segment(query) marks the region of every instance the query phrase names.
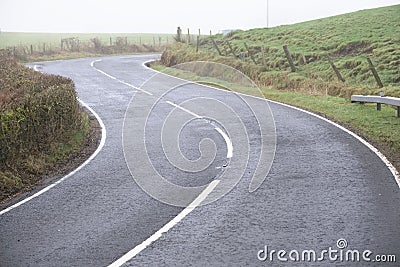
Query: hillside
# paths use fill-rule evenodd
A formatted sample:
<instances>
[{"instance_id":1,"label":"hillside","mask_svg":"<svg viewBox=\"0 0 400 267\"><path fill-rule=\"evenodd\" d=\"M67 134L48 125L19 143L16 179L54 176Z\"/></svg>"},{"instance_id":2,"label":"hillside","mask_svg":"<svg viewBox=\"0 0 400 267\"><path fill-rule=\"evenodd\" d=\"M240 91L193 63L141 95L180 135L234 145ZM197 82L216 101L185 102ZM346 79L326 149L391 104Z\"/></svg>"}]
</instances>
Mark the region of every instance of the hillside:
<instances>
[{"instance_id":1,"label":"hillside","mask_svg":"<svg viewBox=\"0 0 400 267\"><path fill-rule=\"evenodd\" d=\"M351 94L378 94L383 91L386 96L400 97L400 5L393 6L361 11L297 24L265 29L256 29L245 31L235 31L225 35L218 35L200 39L197 51L197 43L186 45L184 35L182 43L178 42L163 52L160 63L153 65L155 69L190 80L199 81L237 91L237 86L215 79L212 72L204 75L204 69L185 69L185 65L178 67L168 68L188 61L212 61L228 65L242 71L258 85L266 98L306 109L330 119L357 133L376 147L400 170L400 160L398 156L400 152L400 119L396 117L395 108L385 105L379 113L374 104L359 105L349 102ZM385 87L379 88L371 71L367 57L371 59ZM288 46L296 69L293 73L283 50L284 45ZM339 80L329 62L328 55L346 81ZM240 92L246 92L246 89L239 89ZM220 55L213 42L217 44Z\"/></svg>"},{"instance_id":2,"label":"hillside","mask_svg":"<svg viewBox=\"0 0 400 267\"><path fill-rule=\"evenodd\" d=\"M367 93L377 93L377 85L369 67L366 57L370 57L376 68L385 87L383 90L389 95L400 96L399 90L400 78L400 5L367 10L297 24L283 26L267 29L256 29L245 31L235 31L224 36L218 35L200 40L198 53L187 51L187 47L178 45L170 49L164 57L168 66L168 55L175 55L175 64L198 59L216 61L236 67L243 71L261 86L272 86L277 89L296 89L308 86L315 82L324 94L326 87L333 87L327 83L334 82L336 90L328 90L330 95L340 95L347 96L358 89ZM288 46L297 69L295 73L291 73L289 64L282 48L284 44ZM335 84L338 80L326 56L330 57L341 73L345 80L345 84ZM245 57L242 63L233 56L242 53ZM219 56L212 40L213 37L223 56ZM256 63L249 57L251 53ZM230 43L234 53L229 48Z\"/></svg>"}]
</instances>

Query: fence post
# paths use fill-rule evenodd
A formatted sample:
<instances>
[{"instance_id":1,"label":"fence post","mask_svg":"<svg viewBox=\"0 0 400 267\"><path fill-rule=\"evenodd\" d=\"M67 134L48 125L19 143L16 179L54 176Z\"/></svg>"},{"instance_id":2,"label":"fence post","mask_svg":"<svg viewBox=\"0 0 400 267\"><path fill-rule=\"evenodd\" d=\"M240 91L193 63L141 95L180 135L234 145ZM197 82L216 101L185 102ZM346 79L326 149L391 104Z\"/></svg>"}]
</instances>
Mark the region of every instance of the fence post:
<instances>
[{"instance_id":1,"label":"fence post","mask_svg":"<svg viewBox=\"0 0 400 267\"><path fill-rule=\"evenodd\" d=\"M296 70L295 66L293 62L293 60L290 53L288 48L287 45L284 45L283 48L284 51L287 59L291 68L292 73L293 72L296 72Z\"/></svg>"},{"instance_id":2,"label":"fence post","mask_svg":"<svg viewBox=\"0 0 400 267\"><path fill-rule=\"evenodd\" d=\"M199 48L200 36L197 36L196 50L196 54L199 50Z\"/></svg>"},{"instance_id":3,"label":"fence post","mask_svg":"<svg viewBox=\"0 0 400 267\"><path fill-rule=\"evenodd\" d=\"M226 41L227 44L229 48L231 53L232 53L233 56L237 58L237 56L234 51L230 43L228 42L230 41Z\"/></svg>"},{"instance_id":4,"label":"fence post","mask_svg":"<svg viewBox=\"0 0 400 267\"><path fill-rule=\"evenodd\" d=\"M369 64L371 72L372 72L375 79L379 87L380 88L384 87L384 86L374 66L370 58L368 57L367 56L367 60Z\"/></svg>"},{"instance_id":5,"label":"fence post","mask_svg":"<svg viewBox=\"0 0 400 267\"><path fill-rule=\"evenodd\" d=\"M30 54L33 55L33 45L31 43L30 48Z\"/></svg>"},{"instance_id":6,"label":"fence post","mask_svg":"<svg viewBox=\"0 0 400 267\"><path fill-rule=\"evenodd\" d=\"M212 41L214 46L216 49L219 55L222 56L222 54L219 48L218 47L218 46L213 38L211 38Z\"/></svg>"},{"instance_id":7,"label":"fence post","mask_svg":"<svg viewBox=\"0 0 400 267\"><path fill-rule=\"evenodd\" d=\"M181 42L182 40L182 31L180 27L178 27L177 30L177 42Z\"/></svg>"},{"instance_id":8,"label":"fence post","mask_svg":"<svg viewBox=\"0 0 400 267\"><path fill-rule=\"evenodd\" d=\"M330 64L335 73L337 77L341 82L345 82L345 80L336 66L329 56L327 56L329 64Z\"/></svg>"},{"instance_id":9,"label":"fence post","mask_svg":"<svg viewBox=\"0 0 400 267\"><path fill-rule=\"evenodd\" d=\"M244 45L246 49L247 50L249 55L251 59L254 63L256 66L257 64L252 53L251 53L249 48L245 42Z\"/></svg>"},{"instance_id":10,"label":"fence post","mask_svg":"<svg viewBox=\"0 0 400 267\"><path fill-rule=\"evenodd\" d=\"M263 46L261 46L262 59L262 63L265 68L266 66L266 58L265 47Z\"/></svg>"},{"instance_id":11,"label":"fence post","mask_svg":"<svg viewBox=\"0 0 400 267\"><path fill-rule=\"evenodd\" d=\"M109 40L109 45L112 46L112 37L110 37Z\"/></svg>"},{"instance_id":12,"label":"fence post","mask_svg":"<svg viewBox=\"0 0 400 267\"><path fill-rule=\"evenodd\" d=\"M187 32L187 37L186 42L187 40L187 45L191 44L190 43L190 30L188 27Z\"/></svg>"}]
</instances>

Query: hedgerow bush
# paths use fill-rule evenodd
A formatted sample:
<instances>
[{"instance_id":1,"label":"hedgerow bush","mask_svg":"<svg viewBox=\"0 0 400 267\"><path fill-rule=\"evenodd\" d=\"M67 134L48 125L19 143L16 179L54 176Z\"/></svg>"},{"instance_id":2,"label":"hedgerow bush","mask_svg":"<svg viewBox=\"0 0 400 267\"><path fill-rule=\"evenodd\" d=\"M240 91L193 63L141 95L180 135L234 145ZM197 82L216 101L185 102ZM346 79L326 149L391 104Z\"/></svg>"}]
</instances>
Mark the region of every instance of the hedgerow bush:
<instances>
[{"instance_id":1,"label":"hedgerow bush","mask_svg":"<svg viewBox=\"0 0 400 267\"><path fill-rule=\"evenodd\" d=\"M36 176L46 172L46 168L54 164L48 156L54 148L54 144L61 144L67 142L73 132L84 130L86 114L81 110L77 100L74 84L72 80L64 77L43 74L17 63L9 57L6 52L0 52L0 196L12 194L23 187L30 186L34 181Z\"/></svg>"}]
</instances>

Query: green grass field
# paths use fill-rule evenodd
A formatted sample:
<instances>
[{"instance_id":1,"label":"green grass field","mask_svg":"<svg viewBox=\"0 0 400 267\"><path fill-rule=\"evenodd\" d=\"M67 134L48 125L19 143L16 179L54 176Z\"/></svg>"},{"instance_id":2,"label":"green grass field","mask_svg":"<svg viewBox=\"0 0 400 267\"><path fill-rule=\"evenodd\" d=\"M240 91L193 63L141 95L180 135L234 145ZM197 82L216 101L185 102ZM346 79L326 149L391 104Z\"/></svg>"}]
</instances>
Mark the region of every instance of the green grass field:
<instances>
[{"instance_id":1,"label":"green grass field","mask_svg":"<svg viewBox=\"0 0 400 267\"><path fill-rule=\"evenodd\" d=\"M400 84L400 5L387 7L361 11L353 13L286 26L282 26L269 29L257 29L246 31L239 31L231 33L227 36L219 36L216 41L230 41L236 53L247 52L244 43L255 53L255 57L261 64L262 60L261 46L265 48L266 59L265 66L270 71L280 71L289 69L282 47L284 44L288 45L290 51L298 68L298 75L306 76L308 71L327 80L337 80L325 56L330 56L341 71L347 82L355 84L363 84L367 86L376 86L375 81L369 71L369 66L365 58L368 54L373 59L384 85ZM303 55L309 63L306 69L303 59ZM209 45L208 49L215 49Z\"/></svg>"},{"instance_id":2,"label":"green grass field","mask_svg":"<svg viewBox=\"0 0 400 267\"><path fill-rule=\"evenodd\" d=\"M106 45L109 45L110 41L115 42L116 38L119 37L127 38L128 43L137 45L142 44L153 45L155 40L157 46L161 40L161 44L173 43L173 34L141 33L34 33L12 32L0 32L0 49L8 47L19 46L31 46L29 45L38 46L45 44L49 46L60 48L61 44L61 39L66 38L77 37L82 42L90 42L90 39L97 37Z\"/></svg>"},{"instance_id":3,"label":"green grass field","mask_svg":"<svg viewBox=\"0 0 400 267\"><path fill-rule=\"evenodd\" d=\"M400 80L400 5L367 10L291 25L281 26L267 29L265 28L231 32L226 35L217 35L210 38L202 38L198 54L184 46L170 50L174 57L174 64L198 59L216 61L227 64L239 69L261 85L267 86L272 85L278 89L296 89L308 87L310 82L315 84L319 81L326 84L320 85L321 92L325 93L325 89L330 85L325 83L339 82L327 59L328 55L337 67L345 80L343 84L335 86L332 90L345 86L362 88L363 92L378 93L377 84L370 70L367 57L372 60L385 87L382 91L389 95L400 97L399 87ZM295 73L290 73L290 68L283 49L283 45L287 45L291 53L296 69ZM240 62L232 55L228 42L237 56L242 52L245 56L244 62ZM219 56L213 44L213 38L223 55ZM249 57L251 53L256 63ZM191 46L195 48L196 43Z\"/></svg>"},{"instance_id":4,"label":"green grass field","mask_svg":"<svg viewBox=\"0 0 400 267\"><path fill-rule=\"evenodd\" d=\"M212 37L222 52L222 56L218 54L211 38L203 38L200 43L200 49L196 53L196 45L176 44L162 54L161 64L165 66L155 65L154 68L187 79L196 81L198 75L164 67L192 61L212 61L228 65L243 72L257 84L266 98L296 106L321 114L351 129L379 148L391 161L400 170L400 118L396 118L396 109L387 105L380 112L376 111L376 105L370 104L362 105L350 103L349 99L352 94L377 94L382 91L389 96L400 97L400 5L367 10L291 25L281 26L268 29L254 29L246 31L235 31L225 35L217 35ZM379 88L370 70L366 57L372 60L385 87ZM297 72L291 71L283 50L283 45L287 45L291 53ZM339 82L328 61L328 55L345 78L345 82ZM246 57L241 61L231 53L228 41L236 55L243 53ZM230 88L229 84L222 83L217 87ZM249 54L253 54L256 65L250 57Z\"/></svg>"}]
</instances>

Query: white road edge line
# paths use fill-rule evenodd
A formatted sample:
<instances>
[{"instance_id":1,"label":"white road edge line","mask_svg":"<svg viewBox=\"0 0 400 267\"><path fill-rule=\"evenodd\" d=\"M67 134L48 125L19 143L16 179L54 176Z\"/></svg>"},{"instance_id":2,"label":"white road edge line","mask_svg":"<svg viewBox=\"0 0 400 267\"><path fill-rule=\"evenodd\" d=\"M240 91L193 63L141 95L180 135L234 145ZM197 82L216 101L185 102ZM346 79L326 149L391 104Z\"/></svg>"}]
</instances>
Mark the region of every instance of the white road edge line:
<instances>
[{"instance_id":1,"label":"white road edge line","mask_svg":"<svg viewBox=\"0 0 400 267\"><path fill-rule=\"evenodd\" d=\"M220 129L219 127L215 127L215 130L221 134L225 141L227 146L227 159L232 158L233 154L233 147L232 142L227 134Z\"/></svg>"},{"instance_id":2,"label":"white road edge line","mask_svg":"<svg viewBox=\"0 0 400 267\"><path fill-rule=\"evenodd\" d=\"M91 161L97 156L102 149L105 143L106 139L106 129L104 124L99 115L90 107L84 102L80 99L78 99L82 106L88 109L95 117L99 123L101 127L101 140L99 145L94 153L83 163L77 168L65 176L58 180L52 184L44 188L33 195L5 209L0 211L0 215L2 215L14 209L43 194L62 182L75 174L87 165Z\"/></svg>"},{"instance_id":3,"label":"white road edge line","mask_svg":"<svg viewBox=\"0 0 400 267\"><path fill-rule=\"evenodd\" d=\"M170 101L167 101L165 102L177 108L182 110L183 111L184 111L189 114L195 117L200 119L203 118L203 117L191 111L176 104Z\"/></svg>"},{"instance_id":4,"label":"white road edge line","mask_svg":"<svg viewBox=\"0 0 400 267\"><path fill-rule=\"evenodd\" d=\"M197 207L200 205L213 190L219 184L220 180L213 180L207 187L197 198L182 211L173 219L169 222L147 239L143 242L128 252L116 261L109 265L108 267L117 267L121 266L133 258L151 244L160 238L163 234L168 232L172 228L176 225Z\"/></svg>"},{"instance_id":5,"label":"white road edge line","mask_svg":"<svg viewBox=\"0 0 400 267\"><path fill-rule=\"evenodd\" d=\"M244 93L235 92L236 94L248 97L259 99L287 107L300 111L320 119L344 131L352 136L366 146L379 157L388 168L391 172L399 188L400 188L400 176L399 172L389 160L376 148L361 137L355 133L344 127L328 119L316 114L306 110L293 106L276 101L271 100L264 98L243 94ZM189 81L167 74L161 72L150 68L146 64L155 61L150 59L149 61L143 62L142 66L153 71L157 73L177 79L184 81L189 82ZM206 85L200 84L199 85L213 89L213 90L226 91L222 89ZM195 83L197 82L192 82Z\"/></svg>"},{"instance_id":6,"label":"white road edge line","mask_svg":"<svg viewBox=\"0 0 400 267\"><path fill-rule=\"evenodd\" d=\"M153 94L147 91L133 85L123 81L101 70L95 67L94 64L95 62L99 62L103 60L100 59L99 60L95 60L90 63L90 66L97 71L102 74L125 85L130 87L134 89L142 92L148 95L150 95L152 96Z\"/></svg>"}]
</instances>

